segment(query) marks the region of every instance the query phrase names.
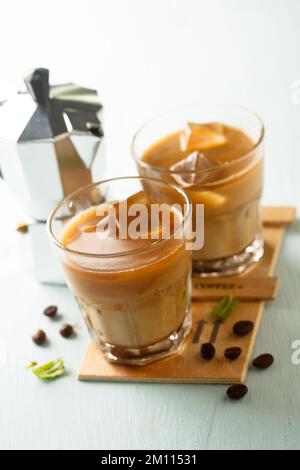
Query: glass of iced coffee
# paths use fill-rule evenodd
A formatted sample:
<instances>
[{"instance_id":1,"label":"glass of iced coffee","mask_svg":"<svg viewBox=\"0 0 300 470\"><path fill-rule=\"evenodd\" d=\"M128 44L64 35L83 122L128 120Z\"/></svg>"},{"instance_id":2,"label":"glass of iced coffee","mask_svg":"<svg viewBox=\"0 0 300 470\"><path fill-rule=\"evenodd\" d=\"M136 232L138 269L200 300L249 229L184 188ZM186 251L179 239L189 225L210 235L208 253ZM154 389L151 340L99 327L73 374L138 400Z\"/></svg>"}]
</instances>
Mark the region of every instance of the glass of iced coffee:
<instances>
[{"instance_id":1,"label":"glass of iced coffee","mask_svg":"<svg viewBox=\"0 0 300 470\"><path fill-rule=\"evenodd\" d=\"M191 287L191 255L185 244L185 230L190 216L191 206L187 195L179 188L162 181L139 177L126 177L103 181L81 189L69 196L59 204L49 217L48 226L51 239L58 253L64 270L66 281L76 298L88 328L110 362L143 365L178 351L191 327L190 309Z\"/></svg>"},{"instance_id":2,"label":"glass of iced coffee","mask_svg":"<svg viewBox=\"0 0 300 470\"><path fill-rule=\"evenodd\" d=\"M263 255L263 245L260 203L263 186L263 156L264 128L260 119L250 111L235 106L210 104L186 106L160 116L146 123L135 135L132 144L132 152L140 175L156 178L180 186L191 198L193 209L193 226L196 230L196 204L204 205L204 243L201 249L192 251L194 271L202 276L230 275L243 272L249 265L259 260Z\"/></svg>"}]
</instances>

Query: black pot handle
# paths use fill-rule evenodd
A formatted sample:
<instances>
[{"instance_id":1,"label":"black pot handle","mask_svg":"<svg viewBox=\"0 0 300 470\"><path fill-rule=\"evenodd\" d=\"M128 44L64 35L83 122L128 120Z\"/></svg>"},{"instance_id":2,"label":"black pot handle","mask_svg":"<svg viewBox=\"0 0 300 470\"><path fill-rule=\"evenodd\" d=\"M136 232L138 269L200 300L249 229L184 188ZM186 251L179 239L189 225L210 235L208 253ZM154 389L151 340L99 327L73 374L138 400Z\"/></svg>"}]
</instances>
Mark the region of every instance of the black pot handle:
<instances>
[{"instance_id":1,"label":"black pot handle","mask_svg":"<svg viewBox=\"0 0 300 470\"><path fill-rule=\"evenodd\" d=\"M49 70L44 68L38 68L32 70L24 77L24 81L26 85L28 91L34 100L40 105L45 105L49 98Z\"/></svg>"}]
</instances>

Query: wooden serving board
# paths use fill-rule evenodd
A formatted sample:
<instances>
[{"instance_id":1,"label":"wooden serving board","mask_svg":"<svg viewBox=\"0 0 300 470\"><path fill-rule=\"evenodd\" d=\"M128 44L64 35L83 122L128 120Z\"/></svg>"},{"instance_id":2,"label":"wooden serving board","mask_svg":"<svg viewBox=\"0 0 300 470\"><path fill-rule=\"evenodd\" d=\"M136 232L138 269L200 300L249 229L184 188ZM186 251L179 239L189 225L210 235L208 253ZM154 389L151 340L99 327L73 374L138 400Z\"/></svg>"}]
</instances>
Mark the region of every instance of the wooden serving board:
<instances>
[{"instance_id":1,"label":"wooden serving board","mask_svg":"<svg viewBox=\"0 0 300 470\"><path fill-rule=\"evenodd\" d=\"M180 352L173 356L142 367L113 364L106 361L103 354L94 341L90 343L80 368L78 378L82 380L113 381L201 383L241 383L245 381L249 363L265 304L265 300L274 298L277 292L278 280L272 277L280 249L281 244L286 227L294 222L296 215L295 207L265 207L263 211L265 250L264 258L252 267L242 276L232 276L224 278L193 278L193 292L192 315L193 323L191 332L185 341ZM213 307L219 297L234 292L240 299L237 308L227 320L222 323L216 320L212 313ZM254 328L249 335L242 337L237 336L232 332L233 324L239 320L250 320L254 322ZM203 360L199 354L200 345L206 341L214 342L216 349L216 356L210 361ZM224 349L231 346L239 346L243 349L241 356L236 360L231 362L224 357Z\"/></svg>"}]
</instances>

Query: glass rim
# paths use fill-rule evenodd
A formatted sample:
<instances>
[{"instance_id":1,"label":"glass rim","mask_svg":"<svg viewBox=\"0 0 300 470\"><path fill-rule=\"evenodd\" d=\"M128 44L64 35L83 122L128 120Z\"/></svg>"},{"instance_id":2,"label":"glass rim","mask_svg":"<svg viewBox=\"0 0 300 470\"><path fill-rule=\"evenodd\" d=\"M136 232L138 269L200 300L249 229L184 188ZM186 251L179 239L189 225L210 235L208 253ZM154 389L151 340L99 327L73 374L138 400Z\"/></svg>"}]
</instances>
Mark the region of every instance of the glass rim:
<instances>
[{"instance_id":1,"label":"glass rim","mask_svg":"<svg viewBox=\"0 0 300 470\"><path fill-rule=\"evenodd\" d=\"M174 237L178 230L185 225L191 214L191 202L189 197L179 186L152 177L134 176L121 176L98 181L82 187L73 192L60 201L51 211L47 219L47 230L51 240L56 246L64 251L77 255L93 258L112 258L126 256L138 253L149 251ZM107 254L89 253L71 249L61 243L54 234L52 228L52 222L56 213L61 207L75 196L93 187L103 184L115 181L117 180L140 180L151 181L155 183L172 188L184 198L187 211L183 216L182 220L177 228L172 233L169 238L163 239L163 238L156 240L147 247L141 247L121 252L115 252Z\"/></svg>"},{"instance_id":2,"label":"glass rim","mask_svg":"<svg viewBox=\"0 0 300 470\"><path fill-rule=\"evenodd\" d=\"M240 106L227 103L208 102L206 103L192 103L178 106L167 111L163 112L148 120L141 125L134 134L130 146L131 154L135 162L145 167L160 173L179 175L199 174L212 172L226 167L227 168L238 162L244 161L254 151L259 147L263 140L265 135L265 128L262 119L254 112L245 107ZM135 148L137 139L143 130L149 125L155 122L155 121L173 114L186 108L196 107L200 108L209 107L209 106L237 110L248 114L255 118L259 125L260 129L260 134L258 139L248 151L232 161L223 163L218 165L214 168L194 170L173 170L152 165L140 158L137 153Z\"/></svg>"}]
</instances>

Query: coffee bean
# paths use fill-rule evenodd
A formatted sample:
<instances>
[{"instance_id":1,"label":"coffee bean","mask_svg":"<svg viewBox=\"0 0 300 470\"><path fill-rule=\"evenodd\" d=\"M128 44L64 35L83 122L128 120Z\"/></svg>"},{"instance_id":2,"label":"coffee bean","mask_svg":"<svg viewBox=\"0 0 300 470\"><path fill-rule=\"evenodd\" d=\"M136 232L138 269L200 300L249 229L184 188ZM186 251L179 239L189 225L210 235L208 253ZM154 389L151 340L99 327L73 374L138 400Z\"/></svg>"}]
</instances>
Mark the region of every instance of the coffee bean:
<instances>
[{"instance_id":1,"label":"coffee bean","mask_svg":"<svg viewBox=\"0 0 300 470\"><path fill-rule=\"evenodd\" d=\"M32 335L32 340L38 345L42 345L46 340L46 335L44 331L39 329Z\"/></svg>"},{"instance_id":2,"label":"coffee bean","mask_svg":"<svg viewBox=\"0 0 300 470\"><path fill-rule=\"evenodd\" d=\"M252 364L257 368L262 369L268 368L274 361L274 359L272 355L268 353L264 353L266 354L261 354L261 355L254 359Z\"/></svg>"},{"instance_id":3,"label":"coffee bean","mask_svg":"<svg viewBox=\"0 0 300 470\"><path fill-rule=\"evenodd\" d=\"M66 338L70 337L74 332L73 326L69 324L64 324L59 330L61 335Z\"/></svg>"},{"instance_id":4,"label":"coffee bean","mask_svg":"<svg viewBox=\"0 0 300 470\"><path fill-rule=\"evenodd\" d=\"M21 222L17 224L16 229L19 233L24 234L28 232L28 224L24 223L25 222Z\"/></svg>"},{"instance_id":5,"label":"coffee bean","mask_svg":"<svg viewBox=\"0 0 300 470\"><path fill-rule=\"evenodd\" d=\"M228 397L233 400L237 400L240 399L247 394L248 390L247 386L243 384L236 384L229 387L226 392Z\"/></svg>"},{"instance_id":6,"label":"coffee bean","mask_svg":"<svg viewBox=\"0 0 300 470\"><path fill-rule=\"evenodd\" d=\"M240 355L242 351L240 347L228 347L230 348L226 348L224 352L224 356L230 360L234 360L238 358Z\"/></svg>"},{"instance_id":7,"label":"coffee bean","mask_svg":"<svg viewBox=\"0 0 300 470\"><path fill-rule=\"evenodd\" d=\"M46 307L43 312L45 316L52 318L55 316L56 316L57 312L57 306L51 305L47 307Z\"/></svg>"},{"instance_id":8,"label":"coffee bean","mask_svg":"<svg viewBox=\"0 0 300 470\"><path fill-rule=\"evenodd\" d=\"M209 343L203 343L200 349L200 353L203 358L207 360L208 360L212 359L215 355L216 351L214 346L213 344L208 342Z\"/></svg>"},{"instance_id":9,"label":"coffee bean","mask_svg":"<svg viewBox=\"0 0 300 470\"><path fill-rule=\"evenodd\" d=\"M239 336L243 336L246 335L251 332L254 326L253 322L251 321L239 321L234 324L233 329L234 333Z\"/></svg>"}]
</instances>

